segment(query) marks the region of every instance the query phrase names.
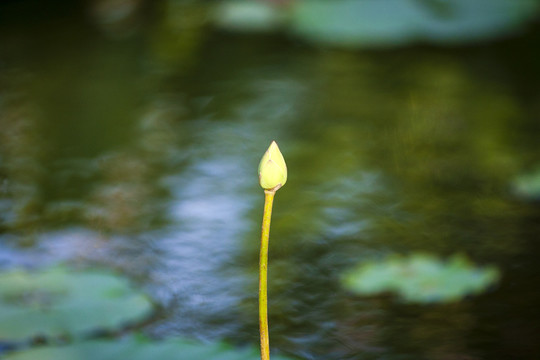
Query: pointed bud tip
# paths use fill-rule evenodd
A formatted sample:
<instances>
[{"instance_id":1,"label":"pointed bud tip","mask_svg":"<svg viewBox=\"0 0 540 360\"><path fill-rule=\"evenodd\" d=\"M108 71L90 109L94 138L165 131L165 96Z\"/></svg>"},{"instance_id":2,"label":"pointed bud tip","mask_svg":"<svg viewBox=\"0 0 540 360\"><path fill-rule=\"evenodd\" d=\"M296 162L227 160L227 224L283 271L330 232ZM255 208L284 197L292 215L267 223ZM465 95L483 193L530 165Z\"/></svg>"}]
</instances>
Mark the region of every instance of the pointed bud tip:
<instances>
[{"instance_id":1,"label":"pointed bud tip","mask_svg":"<svg viewBox=\"0 0 540 360\"><path fill-rule=\"evenodd\" d=\"M276 189L284 185L287 179L287 169L285 161L276 142L272 141L269 147L263 156L259 165L259 181L262 188L268 190Z\"/></svg>"}]
</instances>

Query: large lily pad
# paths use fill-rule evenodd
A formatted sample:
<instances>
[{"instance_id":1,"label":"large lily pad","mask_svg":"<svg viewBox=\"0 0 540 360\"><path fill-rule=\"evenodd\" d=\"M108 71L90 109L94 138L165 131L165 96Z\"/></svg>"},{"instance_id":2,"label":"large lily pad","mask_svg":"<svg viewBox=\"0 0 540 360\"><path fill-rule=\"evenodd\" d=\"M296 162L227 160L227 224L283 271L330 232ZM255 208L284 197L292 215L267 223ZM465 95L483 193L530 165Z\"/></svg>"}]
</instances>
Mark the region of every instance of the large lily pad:
<instances>
[{"instance_id":1,"label":"large lily pad","mask_svg":"<svg viewBox=\"0 0 540 360\"><path fill-rule=\"evenodd\" d=\"M16 270L0 273L0 341L13 341L38 336L58 336L62 335L77 336L96 329L114 329L124 324L140 320L148 315L152 309L152 304L144 295L132 289L126 279L109 273L92 271L88 272L73 271L58 267L41 271L32 271Z\"/></svg>"},{"instance_id":2,"label":"large lily pad","mask_svg":"<svg viewBox=\"0 0 540 360\"><path fill-rule=\"evenodd\" d=\"M138 340L133 337L119 341L100 340L77 343L67 346L42 347L11 354L5 357L5 360L120 360L128 359L133 360L194 360L198 359L207 360L255 360L260 359L259 351L252 347L241 349L236 349L222 343L210 344L204 344L178 339L172 339L160 342L149 342L145 340ZM287 358L280 356L271 356L276 360L287 360Z\"/></svg>"},{"instance_id":3,"label":"large lily pad","mask_svg":"<svg viewBox=\"0 0 540 360\"><path fill-rule=\"evenodd\" d=\"M281 2L241 0L228 0L217 3L213 18L216 25L231 30L251 32L287 30L309 41L336 46L356 48L365 47L392 46L418 42L449 43L463 43L500 37L520 30L529 22L535 20L540 4L537 0L296 0L290 1L290 6L277 6Z\"/></svg>"},{"instance_id":4,"label":"large lily pad","mask_svg":"<svg viewBox=\"0 0 540 360\"><path fill-rule=\"evenodd\" d=\"M364 295L372 295L389 292L397 294L406 302L425 303L448 302L457 301L468 295L478 294L484 291L499 279L499 271L493 267L482 268L473 266L465 257L458 255L454 256L448 261L443 261L431 255L421 254L416 254L409 257L392 257L380 262L367 262L360 265L346 274L343 279L344 285L353 292Z\"/></svg>"},{"instance_id":5,"label":"large lily pad","mask_svg":"<svg viewBox=\"0 0 540 360\"><path fill-rule=\"evenodd\" d=\"M442 42L465 42L496 37L517 30L526 22L534 19L539 3L533 0L378 0L299 0L293 8L292 25L294 32L308 39L319 42L352 47L366 46L393 45L419 41Z\"/></svg>"}]
</instances>

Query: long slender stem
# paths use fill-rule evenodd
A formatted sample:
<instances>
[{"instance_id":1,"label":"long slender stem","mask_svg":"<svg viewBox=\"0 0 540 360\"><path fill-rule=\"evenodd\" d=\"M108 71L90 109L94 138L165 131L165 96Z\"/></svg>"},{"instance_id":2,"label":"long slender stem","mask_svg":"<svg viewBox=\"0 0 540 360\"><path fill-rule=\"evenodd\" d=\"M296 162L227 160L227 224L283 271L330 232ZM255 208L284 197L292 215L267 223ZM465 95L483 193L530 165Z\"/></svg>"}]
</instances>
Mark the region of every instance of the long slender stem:
<instances>
[{"instance_id":1,"label":"long slender stem","mask_svg":"<svg viewBox=\"0 0 540 360\"><path fill-rule=\"evenodd\" d=\"M259 271L259 314L260 336L261 360L270 360L269 343L268 321L267 308L267 278L268 256L269 235L273 202L275 191L265 190L265 200L263 217L260 254Z\"/></svg>"}]
</instances>

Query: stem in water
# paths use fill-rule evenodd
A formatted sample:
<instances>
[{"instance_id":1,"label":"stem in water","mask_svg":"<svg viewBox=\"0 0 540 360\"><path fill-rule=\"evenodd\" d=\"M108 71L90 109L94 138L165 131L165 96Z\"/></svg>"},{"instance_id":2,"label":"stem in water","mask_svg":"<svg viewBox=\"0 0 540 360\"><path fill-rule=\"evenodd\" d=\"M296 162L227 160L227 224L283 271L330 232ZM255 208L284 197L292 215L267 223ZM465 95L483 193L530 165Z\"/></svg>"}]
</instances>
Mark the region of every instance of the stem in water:
<instances>
[{"instance_id":1,"label":"stem in water","mask_svg":"<svg viewBox=\"0 0 540 360\"><path fill-rule=\"evenodd\" d=\"M269 237L272 209L273 201L275 193L275 190L265 190L265 200L263 217L260 254L259 271L259 314L260 336L261 360L270 360L269 347L268 319L267 310L267 278L268 256Z\"/></svg>"}]
</instances>

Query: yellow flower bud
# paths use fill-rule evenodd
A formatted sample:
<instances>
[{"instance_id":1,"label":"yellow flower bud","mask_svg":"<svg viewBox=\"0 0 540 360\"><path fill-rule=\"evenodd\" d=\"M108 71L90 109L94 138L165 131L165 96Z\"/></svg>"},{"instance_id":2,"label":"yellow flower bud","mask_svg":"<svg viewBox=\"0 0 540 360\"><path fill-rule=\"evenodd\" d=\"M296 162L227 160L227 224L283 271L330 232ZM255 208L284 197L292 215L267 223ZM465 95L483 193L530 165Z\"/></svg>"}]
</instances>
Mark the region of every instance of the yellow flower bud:
<instances>
[{"instance_id":1,"label":"yellow flower bud","mask_svg":"<svg viewBox=\"0 0 540 360\"><path fill-rule=\"evenodd\" d=\"M260 184L263 189L268 190L277 190L286 183L287 177L287 169L285 161L281 152L280 151L276 142L273 140L269 147L261 159L258 170Z\"/></svg>"}]
</instances>

